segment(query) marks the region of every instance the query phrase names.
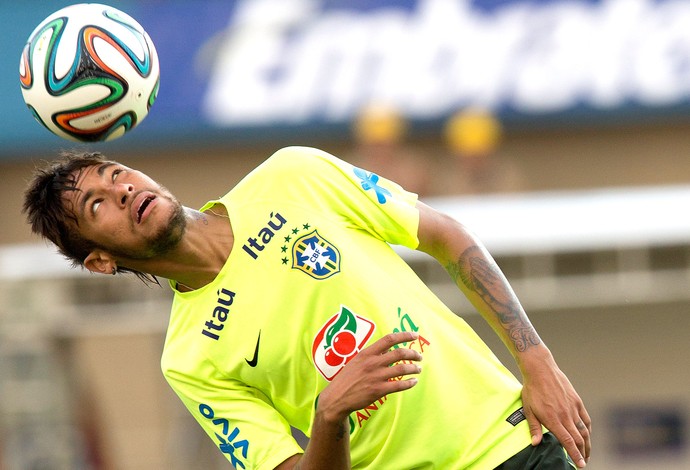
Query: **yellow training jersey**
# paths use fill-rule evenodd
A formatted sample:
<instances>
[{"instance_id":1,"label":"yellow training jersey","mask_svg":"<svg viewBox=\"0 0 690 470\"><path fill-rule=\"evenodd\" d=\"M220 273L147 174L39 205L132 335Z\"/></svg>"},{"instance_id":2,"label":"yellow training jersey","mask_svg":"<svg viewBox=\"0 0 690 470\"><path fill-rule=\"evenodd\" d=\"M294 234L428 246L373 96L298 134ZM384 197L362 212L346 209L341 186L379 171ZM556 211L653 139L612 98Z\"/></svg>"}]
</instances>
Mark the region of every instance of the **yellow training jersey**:
<instances>
[{"instance_id":1,"label":"yellow training jersey","mask_svg":"<svg viewBox=\"0 0 690 470\"><path fill-rule=\"evenodd\" d=\"M235 243L226 264L213 282L193 292L175 293L162 360L163 374L182 401L232 464L239 469L271 469L301 450L291 435L290 425L309 435L318 395L360 350L391 331L418 331L420 339L402 346L422 351L424 358L418 385L409 390L386 396L349 416L352 468L384 470L419 469L492 469L531 443L528 426L521 413L520 384L461 319L452 313L396 254L389 244L417 247L418 215L415 195L386 180L316 149L293 147L278 151L222 198L205 204L203 211L221 203L228 210Z\"/></svg>"}]
</instances>

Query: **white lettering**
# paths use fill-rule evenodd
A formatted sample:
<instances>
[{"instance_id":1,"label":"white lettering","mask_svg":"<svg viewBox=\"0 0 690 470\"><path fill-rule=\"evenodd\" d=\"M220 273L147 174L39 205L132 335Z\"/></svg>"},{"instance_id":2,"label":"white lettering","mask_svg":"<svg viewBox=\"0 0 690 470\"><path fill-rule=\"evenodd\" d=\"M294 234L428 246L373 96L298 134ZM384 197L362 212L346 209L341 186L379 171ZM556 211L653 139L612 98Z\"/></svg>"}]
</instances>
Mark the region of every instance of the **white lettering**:
<instances>
[{"instance_id":1,"label":"white lettering","mask_svg":"<svg viewBox=\"0 0 690 470\"><path fill-rule=\"evenodd\" d=\"M646 105L668 105L690 97L690 2L643 0L604 0L596 3L569 1L539 3L512 2L489 13L473 9L469 0L419 0L414 9L387 7L367 11L348 8L320 11L317 0L246 0L239 3L213 69L204 107L211 120L221 125L248 125L268 122L301 123L310 120L340 121L349 118L363 105L373 100L391 103L411 117L423 119L443 116L462 106L474 104L496 108L505 107L528 113L562 111L580 105L602 108L618 107L629 102Z\"/></svg>"}]
</instances>

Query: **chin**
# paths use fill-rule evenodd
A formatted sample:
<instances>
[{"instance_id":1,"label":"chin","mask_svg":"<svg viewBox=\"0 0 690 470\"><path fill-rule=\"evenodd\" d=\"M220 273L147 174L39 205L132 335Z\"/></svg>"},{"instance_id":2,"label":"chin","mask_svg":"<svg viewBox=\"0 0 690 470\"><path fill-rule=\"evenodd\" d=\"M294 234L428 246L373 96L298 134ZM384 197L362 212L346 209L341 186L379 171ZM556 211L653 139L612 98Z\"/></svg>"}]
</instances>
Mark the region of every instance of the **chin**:
<instances>
[{"instance_id":1,"label":"chin","mask_svg":"<svg viewBox=\"0 0 690 470\"><path fill-rule=\"evenodd\" d=\"M167 253L178 245L182 239L186 230L186 226L187 222L183 207L177 203L172 209L167 224L163 225L153 238L151 243L151 247L154 256Z\"/></svg>"}]
</instances>

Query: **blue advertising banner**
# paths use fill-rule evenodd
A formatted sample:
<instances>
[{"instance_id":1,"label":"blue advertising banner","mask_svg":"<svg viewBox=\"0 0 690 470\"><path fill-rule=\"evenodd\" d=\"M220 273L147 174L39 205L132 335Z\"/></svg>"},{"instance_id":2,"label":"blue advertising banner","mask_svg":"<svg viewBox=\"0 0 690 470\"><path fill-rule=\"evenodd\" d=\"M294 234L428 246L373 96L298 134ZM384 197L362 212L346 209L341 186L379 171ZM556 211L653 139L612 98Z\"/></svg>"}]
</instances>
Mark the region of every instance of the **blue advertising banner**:
<instances>
[{"instance_id":1,"label":"blue advertising banner","mask_svg":"<svg viewBox=\"0 0 690 470\"><path fill-rule=\"evenodd\" d=\"M161 67L160 94L148 118L122 142L140 145L200 138L265 139L268 130L278 135L283 130L302 132L328 129L343 130L360 108L373 102L394 106L415 123L436 122L465 106L481 106L494 110L508 125L526 123L533 125L629 119L654 116L683 116L690 108L690 2L674 0L162 0L149 2L119 1L108 2L139 20L157 46ZM31 149L33 145L58 146L63 142L35 123L24 105L19 88L18 67L20 52L30 32L44 17L71 2L40 0L0 6L4 26L0 37L3 51L0 61L0 153Z\"/></svg>"}]
</instances>

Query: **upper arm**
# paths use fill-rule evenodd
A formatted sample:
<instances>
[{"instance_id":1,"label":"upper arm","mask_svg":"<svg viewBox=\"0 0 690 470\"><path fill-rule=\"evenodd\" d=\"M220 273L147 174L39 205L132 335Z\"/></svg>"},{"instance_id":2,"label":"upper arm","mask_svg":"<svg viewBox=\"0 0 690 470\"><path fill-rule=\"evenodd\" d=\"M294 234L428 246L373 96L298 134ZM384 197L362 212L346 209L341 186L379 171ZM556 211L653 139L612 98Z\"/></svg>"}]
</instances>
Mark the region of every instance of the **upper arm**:
<instances>
[{"instance_id":1,"label":"upper arm","mask_svg":"<svg viewBox=\"0 0 690 470\"><path fill-rule=\"evenodd\" d=\"M457 258L468 245L468 240L469 234L462 224L448 215L440 212L423 203L418 201L416 206L419 212L419 217L418 235L419 244L417 250L422 251L432 256L440 262L443 266L447 266L449 262L457 260Z\"/></svg>"}]
</instances>

